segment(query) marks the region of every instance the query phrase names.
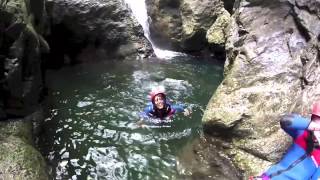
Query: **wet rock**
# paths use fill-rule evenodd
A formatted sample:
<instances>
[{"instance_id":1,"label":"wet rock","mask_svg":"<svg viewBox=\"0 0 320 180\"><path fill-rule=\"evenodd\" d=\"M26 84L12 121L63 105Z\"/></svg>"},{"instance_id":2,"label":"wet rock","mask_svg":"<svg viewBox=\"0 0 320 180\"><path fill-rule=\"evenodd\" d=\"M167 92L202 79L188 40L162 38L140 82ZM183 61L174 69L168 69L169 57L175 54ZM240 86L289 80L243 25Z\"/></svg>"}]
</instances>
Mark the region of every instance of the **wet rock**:
<instances>
[{"instance_id":1,"label":"wet rock","mask_svg":"<svg viewBox=\"0 0 320 180\"><path fill-rule=\"evenodd\" d=\"M196 51L200 51L206 49L208 42L206 38L209 29L215 22L220 15L225 15L224 5L222 1L218 0L207 0L203 1L189 0L176 0L174 1L160 0L154 1L146 1L148 9L148 13L151 17L150 26L151 37L159 47L166 49L191 52ZM220 24L222 23L221 20L226 18L221 17L214 27L217 29ZM210 41L214 39L213 35L210 35Z\"/></svg>"},{"instance_id":2,"label":"wet rock","mask_svg":"<svg viewBox=\"0 0 320 180\"><path fill-rule=\"evenodd\" d=\"M202 137L195 140L190 144L179 154L178 161L178 166L177 168L181 179L211 179L228 180L233 179L231 180L241 179L241 174L232 164L229 157L221 151L224 149L232 150L232 148L224 145L227 144L218 139L214 139L210 137Z\"/></svg>"},{"instance_id":3,"label":"wet rock","mask_svg":"<svg viewBox=\"0 0 320 180\"><path fill-rule=\"evenodd\" d=\"M43 79L44 75L42 65L42 54L49 52L49 47L42 35L46 33L45 14L45 1L39 0L32 1L16 0L9 0L7 1L1 1L0 6L0 121L0 149L1 153L0 158L0 179L49 179L46 171L45 162L40 153L34 148L33 129L32 122L22 118L37 110L40 101L44 85ZM21 119L7 120L14 117L21 117Z\"/></svg>"},{"instance_id":4,"label":"wet rock","mask_svg":"<svg viewBox=\"0 0 320 180\"><path fill-rule=\"evenodd\" d=\"M236 1L236 8L227 30L226 52L227 58L225 65L225 78L214 94L209 103L203 117L204 126L207 133L216 136L224 136L228 134L233 137L229 145L235 148L227 153L232 159L235 166L242 170L246 179L250 175L256 175L264 171L273 163L277 162L290 144L290 138L284 134L279 125L279 119L284 113L296 112L306 114L310 111L311 102L319 97L319 61L317 61L319 50L319 42L317 38L320 32L319 20L318 15L320 6L316 6L316 1L282 1L278 0L266 1L259 0L255 1Z\"/></svg>"},{"instance_id":5,"label":"wet rock","mask_svg":"<svg viewBox=\"0 0 320 180\"><path fill-rule=\"evenodd\" d=\"M64 57L67 56L71 59L71 63L75 63L84 61L88 61L87 56L91 56L90 61L110 59L111 58L135 58L139 52L140 44L148 44L147 40L144 38L142 28L132 17L128 9L122 1L116 0L107 1L99 0L92 1L68 0L51 0L47 2L48 14L51 20L51 35L47 37L50 45L52 46L52 55L55 57L47 64L52 66L64 64ZM53 59L57 60L55 63Z\"/></svg>"},{"instance_id":6,"label":"wet rock","mask_svg":"<svg viewBox=\"0 0 320 180\"><path fill-rule=\"evenodd\" d=\"M182 26L182 22L179 9L180 5L180 0L176 0L172 1L168 0L157 0L153 1L149 0L146 0L147 12L150 17L149 25L150 27L150 33L151 37L158 47L165 49L179 49L179 44L178 42L181 37Z\"/></svg>"},{"instance_id":7,"label":"wet rock","mask_svg":"<svg viewBox=\"0 0 320 180\"><path fill-rule=\"evenodd\" d=\"M43 76L41 55L49 50L46 42L41 35L41 34L45 33L44 15L38 17L39 13L44 12L44 2L36 5L27 1L10 0L2 3L0 22L0 54L1 58L0 83L1 98L3 106L3 111L7 114L17 116L24 116L35 110L39 101L39 97L43 88ZM30 9L37 11L36 15L31 12ZM33 25L37 23L37 27Z\"/></svg>"}]
</instances>

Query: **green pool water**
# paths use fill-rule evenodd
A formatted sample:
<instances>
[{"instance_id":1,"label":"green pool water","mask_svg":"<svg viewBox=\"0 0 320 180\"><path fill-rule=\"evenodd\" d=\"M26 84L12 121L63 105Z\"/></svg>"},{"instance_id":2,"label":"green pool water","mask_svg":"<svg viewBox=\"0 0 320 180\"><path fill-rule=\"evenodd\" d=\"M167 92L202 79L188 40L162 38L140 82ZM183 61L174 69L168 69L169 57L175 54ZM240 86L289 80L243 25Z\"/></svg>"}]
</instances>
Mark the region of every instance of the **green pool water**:
<instances>
[{"instance_id":1,"label":"green pool water","mask_svg":"<svg viewBox=\"0 0 320 180\"><path fill-rule=\"evenodd\" d=\"M66 67L59 70L50 70L47 74L47 82L49 89L50 113L44 124L44 132L41 136L39 142L40 150L47 159L51 174L53 179L167 179L179 179L181 173L177 168L177 158L188 143L200 136L202 130L201 119L206 105L222 79L223 65L196 59L179 58L168 61L156 59L143 60L99 62ZM158 86L162 86L166 89L168 98L172 104L184 104L192 109L193 113L189 118L180 114L175 115L169 127L155 127L139 128L136 123L140 118L139 114L149 101L148 94L152 88Z\"/></svg>"}]
</instances>

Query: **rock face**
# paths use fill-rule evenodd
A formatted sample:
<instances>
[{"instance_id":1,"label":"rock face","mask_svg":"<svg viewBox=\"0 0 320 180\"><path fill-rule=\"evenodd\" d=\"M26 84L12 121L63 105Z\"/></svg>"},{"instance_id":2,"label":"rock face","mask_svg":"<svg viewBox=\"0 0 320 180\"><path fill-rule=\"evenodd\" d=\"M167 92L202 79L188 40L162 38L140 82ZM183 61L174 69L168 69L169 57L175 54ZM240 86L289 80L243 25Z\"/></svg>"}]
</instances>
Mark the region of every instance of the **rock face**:
<instances>
[{"instance_id":1,"label":"rock face","mask_svg":"<svg viewBox=\"0 0 320 180\"><path fill-rule=\"evenodd\" d=\"M29 118L21 118L24 117L31 117L31 113L37 110L43 93L43 78L42 55L48 52L49 48L47 43L42 36L46 31L45 17L46 17L44 0L11 0L3 1L0 1L0 120L7 120L5 121L0 121L0 179L49 179L45 167L45 162L41 155L33 146L33 121ZM21 117L12 121L13 117Z\"/></svg>"},{"instance_id":2,"label":"rock face","mask_svg":"<svg viewBox=\"0 0 320 180\"><path fill-rule=\"evenodd\" d=\"M236 1L236 10L231 18L231 22L228 28L226 48L227 58L225 65L225 78L209 102L203 118L204 128L207 133L214 136L231 136L230 148L226 152L238 168L244 172L244 177L261 173L278 160L290 143L290 138L280 129L279 122L280 116L286 113L294 112L308 114L312 103L315 99L320 98L319 47L320 21L319 17L320 7L319 1L290 0L274 0L268 1L257 0L253 1Z\"/></svg>"},{"instance_id":3,"label":"rock face","mask_svg":"<svg viewBox=\"0 0 320 180\"><path fill-rule=\"evenodd\" d=\"M219 0L205 0L201 1L193 0L146 0L148 9L148 13L151 17L150 26L151 37L159 47L172 50L192 52L195 51L200 51L211 46L214 46L216 51L218 46L220 49L224 47L225 41L225 36L224 29L229 24L230 16L229 12L224 9L224 3Z\"/></svg>"},{"instance_id":4,"label":"rock face","mask_svg":"<svg viewBox=\"0 0 320 180\"><path fill-rule=\"evenodd\" d=\"M19 0L10 0L2 3L0 11L1 15L0 27L0 119L7 118L8 115L20 116L24 116L34 111L39 103L43 87L43 76L41 67L42 63L41 59L41 55L49 51L49 48L46 42L41 35L41 34L45 33L45 23L44 25L45 12L44 1L38 1L27 2Z\"/></svg>"},{"instance_id":5,"label":"rock face","mask_svg":"<svg viewBox=\"0 0 320 180\"><path fill-rule=\"evenodd\" d=\"M216 139L210 139L200 138L195 140L190 144L183 148L183 151L179 153L177 160L177 169L181 177L177 179L191 180L195 179L218 180L216 179L223 180L237 180L240 175L236 168L231 164L228 157L224 155L222 149L227 148L224 144L228 144L222 141L220 142Z\"/></svg>"},{"instance_id":6,"label":"rock face","mask_svg":"<svg viewBox=\"0 0 320 180\"><path fill-rule=\"evenodd\" d=\"M48 36L48 40L51 47L55 62L50 62L55 64L64 63L63 61L70 61L74 62L107 59L113 57L118 57L122 58L130 56L135 56L140 52L144 53L145 52L150 54L151 49L148 43L144 37L142 28L132 18L124 3L119 0L49 0L47 3L48 14L51 20L51 27L52 31L50 36Z\"/></svg>"}]
</instances>

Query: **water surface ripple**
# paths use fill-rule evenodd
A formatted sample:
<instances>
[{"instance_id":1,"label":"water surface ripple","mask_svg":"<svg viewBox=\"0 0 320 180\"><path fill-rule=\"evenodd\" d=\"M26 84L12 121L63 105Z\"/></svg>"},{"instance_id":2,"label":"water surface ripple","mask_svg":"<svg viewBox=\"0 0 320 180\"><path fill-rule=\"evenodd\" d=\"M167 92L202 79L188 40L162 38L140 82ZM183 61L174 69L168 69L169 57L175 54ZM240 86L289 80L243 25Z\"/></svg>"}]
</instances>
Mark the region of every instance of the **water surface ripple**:
<instances>
[{"instance_id":1,"label":"water surface ripple","mask_svg":"<svg viewBox=\"0 0 320 180\"><path fill-rule=\"evenodd\" d=\"M176 167L176 158L187 143L198 137L201 130L201 119L205 106L222 78L222 66L210 62L185 60L163 61L155 59L148 61L103 62L66 67L57 71L49 71L47 80L50 91L51 114L44 123L45 130L40 139L40 149L47 159L51 168L52 179L136 179L176 179L180 177ZM148 101L148 94L151 88L159 85L164 86L172 104L181 103L193 108L193 115L187 118L182 115L176 115L169 127L158 127L140 128L135 124L139 119L139 114Z\"/></svg>"}]
</instances>

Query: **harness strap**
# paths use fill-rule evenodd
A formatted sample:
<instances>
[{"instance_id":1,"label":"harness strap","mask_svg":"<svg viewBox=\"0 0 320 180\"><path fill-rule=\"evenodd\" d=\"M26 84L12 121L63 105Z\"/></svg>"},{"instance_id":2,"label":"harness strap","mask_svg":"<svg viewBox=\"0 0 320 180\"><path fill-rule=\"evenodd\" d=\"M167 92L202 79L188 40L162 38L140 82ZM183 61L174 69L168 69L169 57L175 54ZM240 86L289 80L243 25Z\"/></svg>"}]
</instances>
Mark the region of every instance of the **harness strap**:
<instances>
[{"instance_id":1,"label":"harness strap","mask_svg":"<svg viewBox=\"0 0 320 180\"><path fill-rule=\"evenodd\" d=\"M249 180L269 180L270 179L265 173L260 176L251 176L250 175Z\"/></svg>"}]
</instances>

